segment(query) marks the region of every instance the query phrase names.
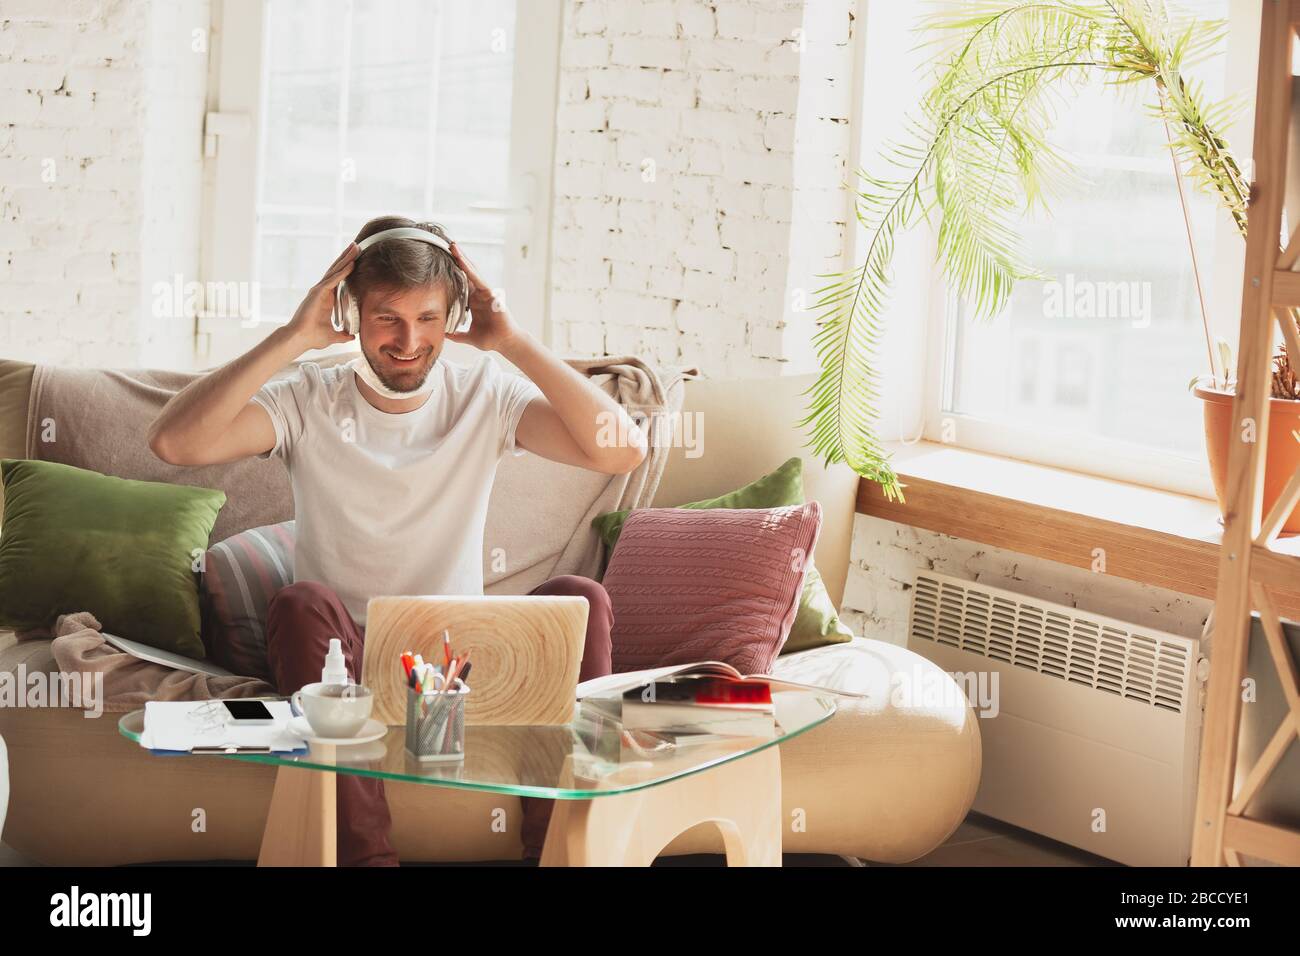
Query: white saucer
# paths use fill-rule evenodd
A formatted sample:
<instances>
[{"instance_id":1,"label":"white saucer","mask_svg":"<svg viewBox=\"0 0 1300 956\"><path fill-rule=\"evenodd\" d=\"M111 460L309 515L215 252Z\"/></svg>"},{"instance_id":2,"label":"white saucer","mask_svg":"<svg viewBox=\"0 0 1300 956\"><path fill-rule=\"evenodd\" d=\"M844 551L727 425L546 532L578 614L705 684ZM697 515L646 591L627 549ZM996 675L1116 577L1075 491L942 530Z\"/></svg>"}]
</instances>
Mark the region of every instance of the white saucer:
<instances>
[{"instance_id":1,"label":"white saucer","mask_svg":"<svg viewBox=\"0 0 1300 956\"><path fill-rule=\"evenodd\" d=\"M292 717L288 724L288 729L293 733L314 743L338 745L343 746L367 743L380 739L387 734L388 728L374 719L368 719L359 732L354 737L340 738L327 738L318 736L311 728L305 717Z\"/></svg>"}]
</instances>

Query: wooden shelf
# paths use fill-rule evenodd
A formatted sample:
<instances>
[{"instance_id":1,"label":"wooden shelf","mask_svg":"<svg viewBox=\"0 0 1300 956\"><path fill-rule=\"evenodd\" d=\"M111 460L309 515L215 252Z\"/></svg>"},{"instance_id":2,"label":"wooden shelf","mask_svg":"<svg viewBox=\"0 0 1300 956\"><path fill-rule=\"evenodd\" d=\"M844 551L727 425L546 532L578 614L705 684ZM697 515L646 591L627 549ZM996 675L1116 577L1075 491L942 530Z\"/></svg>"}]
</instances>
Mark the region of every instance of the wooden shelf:
<instances>
[{"instance_id":1,"label":"wooden shelf","mask_svg":"<svg viewBox=\"0 0 1300 956\"><path fill-rule=\"evenodd\" d=\"M859 483L857 512L1092 571L1104 553L1105 574L1208 599L1215 597L1222 530L1215 502L988 455L934 443L893 446L893 463L904 485L905 503L887 501L874 481ZM1280 612L1300 619L1300 539L1281 539L1267 557Z\"/></svg>"},{"instance_id":2,"label":"wooden shelf","mask_svg":"<svg viewBox=\"0 0 1300 956\"><path fill-rule=\"evenodd\" d=\"M1272 547L1266 547L1257 543L1252 546L1252 561L1253 579L1270 587L1275 594L1280 594L1288 588L1295 589L1300 581L1300 539L1294 538L1275 540ZM1294 613L1283 609L1284 614L1295 617Z\"/></svg>"},{"instance_id":3,"label":"wooden shelf","mask_svg":"<svg viewBox=\"0 0 1300 956\"><path fill-rule=\"evenodd\" d=\"M1300 307L1300 273L1288 271L1277 271L1274 275L1273 293L1272 300L1274 305L1280 307Z\"/></svg>"}]
</instances>

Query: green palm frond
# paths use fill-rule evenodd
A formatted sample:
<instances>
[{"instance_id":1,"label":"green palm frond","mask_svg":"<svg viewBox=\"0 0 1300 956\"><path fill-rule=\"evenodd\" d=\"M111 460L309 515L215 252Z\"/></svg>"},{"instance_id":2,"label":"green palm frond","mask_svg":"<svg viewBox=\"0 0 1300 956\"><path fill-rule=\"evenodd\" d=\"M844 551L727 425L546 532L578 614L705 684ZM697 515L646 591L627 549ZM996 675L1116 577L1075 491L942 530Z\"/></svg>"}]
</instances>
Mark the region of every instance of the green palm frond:
<instances>
[{"instance_id":1,"label":"green palm frond","mask_svg":"<svg viewBox=\"0 0 1300 956\"><path fill-rule=\"evenodd\" d=\"M857 217L868 228L875 227L872 243L861 266L818 291L818 306L827 309L814 342L823 371L810 390L812 398L809 416L799 423L802 427L813 421L812 447L829 462L845 461L859 474L879 483L890 499L902 498L901 488L876 433L878 384L874 358L883 329L880 321L889 285L888 269L897 230L914 221L921 211L922 199L919 175L904 183L874 179L861 170L858 177L866 184L857 201Z\"/></svg>"},{"instance_id":2,"label":"green palm frond","mask_svg":"<svg viewBox=\"0 0 1300 956\"><path fill-rule=\"evenodd\" d=\"M1200 187L1216 192L1244 231L1247 186L1224 138L1218 132L1230 117L1224 104L1206 104L1199 86L1183 75L1182 66L1212 53L1223 38L1224 25L1170 13L1163 0L965 0L956 12L922 16L918 27L938 66L902 143L885 144L879 158L888 175L859 171L855 210L869 240L861 264L818 290L819 328L814 340L822 371L809 391L810 446L829 464L842 461L881 486L887 497L902 499L902 490L878 433L879 356L896 234L936 214L938 254L949 287L969 304L975 317L990 318L1004 309L1018 280L1041 277L1021 252L1017 227L1026 212L1055 194L1072 178L1071 163L1047 142L1061 96L1098 74L1113 84L1153 83L1159 94L1153 110L1170 125L1173 153Z\"/></svg>"}]
</instances>

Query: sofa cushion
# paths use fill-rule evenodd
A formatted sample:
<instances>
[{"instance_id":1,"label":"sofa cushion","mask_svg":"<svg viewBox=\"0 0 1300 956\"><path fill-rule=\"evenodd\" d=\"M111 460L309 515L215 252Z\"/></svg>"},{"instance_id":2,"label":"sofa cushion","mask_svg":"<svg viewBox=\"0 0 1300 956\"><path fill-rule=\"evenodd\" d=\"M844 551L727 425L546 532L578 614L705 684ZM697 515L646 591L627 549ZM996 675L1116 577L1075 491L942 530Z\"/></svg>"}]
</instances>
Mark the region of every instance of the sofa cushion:
<instances>
[{"instance_id":1,"label":"sofa cushion","mask_svg":"<svg viewBox=\"0 0 1300 956\"><path fill-rule=\"evenodd\" d=\"M789 634L810 559L821 526L821 509L817 501L802 505L768 509L638 509L628 516L603 581L613 606L612 669L615 673L658 666L712 660L730 663L743 674L767 673Z\"/></svg>"},{"instance_id":2,"label":"sofa cushion","mask_svg":"<svg viewBox=\"0 0 1300 956\"><path fill-rule=\"evenodd\" d=\"M204 642L212 661L238 675L256 677L274 683L267 657L265 624L269 602L276 592L294 581L294 521L245 530L215 545L205 553L201 585Z\"/></svg>"},{"instance_id":3,"label":"sofa cushion","mask_svg":"<svg viewBox=\"0 0 1300 956\"><path fill-rule=\"evenodd\" d=\"M0 359L0 458L26 458L26 446L29 402L34 366L30 363ZM0 511L3 507L3 490L0 486Z\"/></svg>"},{"instance_id":4,"label":"sofa cushion","mask_svg":"<svg viewBox=\"0 0 1300 956\"><path fill-rule=\"evenodd\" d=\"M203 657L196 566L226 495L218 490L115 478L57 463L6 459L0 462L0 478L5 488L4 522L0 538L0 626L15 628L20 636L47 636L58 614L89 610L109 632L190 657Z\"/></svg>"},{"instance_id":5,"label":"sofa cushion","mask_svg":"<svg viewBox=\"0 0 1300 956\"><path fill-rule=\"evenodd\" d=\"M789 637L780 653L786 654L849 641L853 635L839 620L834 604L818 571L810 559L798 609ZM773 508L804 503L801 458L792 457L774 471L730 493L710 499L684 504L679 507L694 509L723 508ZM600 515L591 523L604 542L607 556L613 552L629 511L618 511Z\"/></svg>"},{"instance_id":6,"label":"sofa cushion","mask_svg":"<svg viewBox=\"0 0 1300 956\"><path fill-rule=\"evenodd\" d=\"M28 417L28 448L24 457L63 464L121 478L222 490L228 496L204 549L247 528L276 523L294 518L294 502L288 473L282 461L252 456L230 462L199 466L173 465L162 460L148 447L148 431L169 399L201 377L206 372L191 370L85 368L39 364L34 368ZM333 364L346 359L350 353L321 356L320 365ZM271 378L278 380L296 374L296 364L279 369Z\"/></svg>"}]
</instances>

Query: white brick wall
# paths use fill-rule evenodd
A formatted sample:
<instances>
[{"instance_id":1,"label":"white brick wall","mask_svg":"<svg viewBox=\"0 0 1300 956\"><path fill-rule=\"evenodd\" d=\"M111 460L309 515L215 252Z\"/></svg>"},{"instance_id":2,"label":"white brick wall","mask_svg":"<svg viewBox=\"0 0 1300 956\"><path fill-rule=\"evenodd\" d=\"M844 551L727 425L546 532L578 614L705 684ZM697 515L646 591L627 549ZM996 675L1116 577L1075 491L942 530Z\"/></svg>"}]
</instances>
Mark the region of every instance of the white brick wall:
<instances>
[{"instance_id":1,"label":"white brick wall","mask_svg":"<svg viewBox=\"0 0 1300 956\"><path fill-rule=\"evenodd\" d=\"M791 308L816 283L815 274L839 267L847 202L841 189L848 146L850 0L660 0L570 0L562 51L561 106L558 118L553 312L555 347L579 353L638 351L660 360L697 363L710 375L760 375L812 370L813 313ZM193 51L193 30L208 25L209 0L1 0L0 9L0 274L8 293L0 304L0 336L7 356L75 364L189 365L193 324L186 317L153 316L151 287L177 274L196 277L201 195L201 131L207 56Z\"/></svg>"},{"instance_id":2,"label":"white brick wall","mask_svg":"<svg viewBox=\"0 0 1300 956\"><path fill-rule=\"evenodd\" d=\"M3 0L0 4L0 277L6 292L0 299L0 339L5 357L79 365L188 365L192 360L192 323L152 316L152 283L179 271L193 277L197 269L203 108L207 53L193 51L192 30L209 24L209 0Z\"/></svg>"},{"instance_id":3,"label":"white brick wall","mask_svg":"<svg viewBox=\"0 0 1300 956\"><path fill-rule=\"evenodd\" d=\"M817 274L841 268L848 203L840 185L846 177L852 65L850 0L683 0L642 3L631 0L570 0L566 10L557 129L551 314L554 348L577 354L636 352L665 363L698 364L710 378L809 372L817 368L811 346L815 313L792 308L800 301L812 305Z\"/></svg>"}]
</instances>

